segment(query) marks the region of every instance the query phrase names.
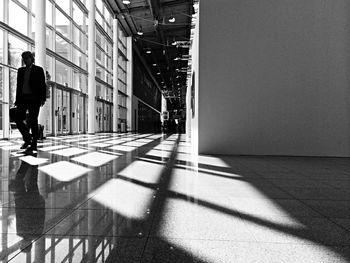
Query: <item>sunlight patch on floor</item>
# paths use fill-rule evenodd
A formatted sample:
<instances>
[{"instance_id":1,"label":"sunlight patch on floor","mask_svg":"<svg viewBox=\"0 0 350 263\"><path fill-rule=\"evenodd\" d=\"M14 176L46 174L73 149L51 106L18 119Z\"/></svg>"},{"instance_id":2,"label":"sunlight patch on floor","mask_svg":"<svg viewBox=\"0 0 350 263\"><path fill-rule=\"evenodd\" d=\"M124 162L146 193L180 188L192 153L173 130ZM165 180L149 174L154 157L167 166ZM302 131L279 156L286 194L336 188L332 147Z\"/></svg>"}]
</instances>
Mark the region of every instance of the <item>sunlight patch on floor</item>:
<instances>
[{"instance_id":1,"label":"sunlight patch on floor","mask_svg":"<svg viewBox=\"0 0 350 263\"><path fill-rule=\"evenodd\" d=\"M148 215L147 212L151 205L151 201L153 200L154 190L124 180L118 179L111 179L94 191L89 194L92 199L100 204L109 208L115 212L127 217L140 220L145 218Z\"/></svg>"},{"instance_id":2,"label":"sunlight patch on floor","mask_svg":"<svg viewBox=\"0 0 350 263\"><path fill-rule=\"evenodd\" d=\"M37 169L47 174L57 180L66 182L71 181L89 172L91 169L83 167L79 165L75 164L65 161L61 161L44 166L38 168Z\"/></svg>"}]
</instances>

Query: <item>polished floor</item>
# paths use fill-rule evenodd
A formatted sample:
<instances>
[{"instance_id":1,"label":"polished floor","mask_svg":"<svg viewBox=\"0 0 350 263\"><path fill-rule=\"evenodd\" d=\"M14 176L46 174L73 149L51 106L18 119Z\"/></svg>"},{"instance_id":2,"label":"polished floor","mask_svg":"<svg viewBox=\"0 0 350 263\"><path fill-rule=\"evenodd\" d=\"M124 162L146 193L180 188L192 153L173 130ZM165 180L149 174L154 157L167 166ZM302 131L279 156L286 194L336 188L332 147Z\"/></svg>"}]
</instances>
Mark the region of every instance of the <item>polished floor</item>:
<instances>
[{"instance_id":1,"label":"polished floor","mask_svg":"<svg viewBox=\"0 0 350 263\"><path fill-rule=\"evenodd\" d=\"M1 169L1 239L0 262L139 262L184 263L188 262L209 263L263 263L304 262L321 263L350 262L350 158L257 157L249 156L194 156L191 152L191 144L185 135L137 134L99 134L50 137L38 145L38 153L24 155L19 149L21 141L15 139L8 141L0 141Z\"/></svg>"}]
</instances>

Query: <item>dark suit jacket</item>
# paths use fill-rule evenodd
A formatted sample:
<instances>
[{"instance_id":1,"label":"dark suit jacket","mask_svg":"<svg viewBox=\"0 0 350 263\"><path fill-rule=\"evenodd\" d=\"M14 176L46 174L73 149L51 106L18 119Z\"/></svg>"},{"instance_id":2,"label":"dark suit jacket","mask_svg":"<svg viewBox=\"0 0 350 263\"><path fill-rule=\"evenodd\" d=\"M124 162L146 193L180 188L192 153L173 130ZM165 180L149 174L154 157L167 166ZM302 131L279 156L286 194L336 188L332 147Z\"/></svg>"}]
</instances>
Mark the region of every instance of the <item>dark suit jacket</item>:
<instances>
[{"instance_id":1,"label":"dark suit jacket","mask_svg":"<svg viewBox=\"0 0 350 263\"><path fill-rule=\"evenodd\" d=\"M46 89L45 76L43 68L35 65L33 63L31 70L29 81L29 84L34 96L33 102L38 102L46 101ZM23 101L23 97L22 92L23 88L24 80L25 67L22 67L18 69L17 78L17 83L16 100L15 104L17 105Z\"/></svg>"}]
</instances>

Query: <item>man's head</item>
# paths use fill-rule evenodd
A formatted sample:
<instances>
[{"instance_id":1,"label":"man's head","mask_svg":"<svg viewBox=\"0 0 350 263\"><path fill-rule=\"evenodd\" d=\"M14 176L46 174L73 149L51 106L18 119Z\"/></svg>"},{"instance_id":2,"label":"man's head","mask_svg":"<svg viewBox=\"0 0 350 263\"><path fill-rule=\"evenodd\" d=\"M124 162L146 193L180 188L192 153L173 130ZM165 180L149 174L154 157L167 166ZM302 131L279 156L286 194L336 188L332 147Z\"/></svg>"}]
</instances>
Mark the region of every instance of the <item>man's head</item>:
<instances>
[{"instance_id":1,"label":"man's head","mask_svg":"<svg viewBox=\"0 0 350 263\"><path fill-rule=\"evenodd\" d=\"M28 51L24 51L26 52L23 52L21 56L22 56L22 59L25 65L28 66L32 65L34 62L34 57L32 53L33 52Z\"/></svg>"}]
</instances>

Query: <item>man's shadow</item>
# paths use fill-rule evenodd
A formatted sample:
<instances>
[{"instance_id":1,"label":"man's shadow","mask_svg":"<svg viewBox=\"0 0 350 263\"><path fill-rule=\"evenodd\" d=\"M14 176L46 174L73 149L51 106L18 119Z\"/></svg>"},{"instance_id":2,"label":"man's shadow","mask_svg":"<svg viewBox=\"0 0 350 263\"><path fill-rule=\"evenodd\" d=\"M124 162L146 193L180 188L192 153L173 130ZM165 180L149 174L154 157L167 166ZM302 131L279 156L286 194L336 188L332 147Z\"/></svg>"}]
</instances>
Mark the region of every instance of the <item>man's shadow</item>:
<instances>
[{"instance_id":1,"label":"man's shadow","mask_svg":"<svg viewBox=\"0 0 350 263\"><path fill-rule=\"evenodd\" d=\"M14 193L16 222L17 235L23 238L21 242L20 247L23 252L29 252L32 247L32 241L40 237L44 230L45 214L45 199L40 195L37 182L38 178L38 166L33 166L23 161L14 179L10 180L9 185L9 189Z\"/></svg>"}]
</instances>

